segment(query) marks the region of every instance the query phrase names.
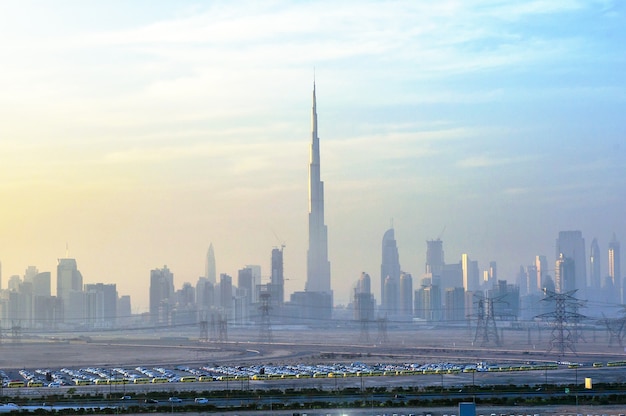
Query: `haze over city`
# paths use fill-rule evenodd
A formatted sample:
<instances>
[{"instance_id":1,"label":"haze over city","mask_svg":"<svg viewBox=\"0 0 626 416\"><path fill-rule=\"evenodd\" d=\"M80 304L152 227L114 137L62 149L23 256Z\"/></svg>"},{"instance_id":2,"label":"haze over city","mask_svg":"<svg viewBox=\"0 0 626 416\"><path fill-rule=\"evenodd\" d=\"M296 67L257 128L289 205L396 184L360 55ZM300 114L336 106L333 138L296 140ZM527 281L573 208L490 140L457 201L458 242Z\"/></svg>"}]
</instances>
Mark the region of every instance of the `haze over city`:
<instances>
[{"instance_id":1,"label":"haze over city","mask_svg":"<svg viewBox=\"0 0 626 416\"><path fill-rule=\"evenodd\" d=\"M147 2L7 1L0 3L0 109L0 168L1 176L0 257L3 281L31 266L55 274L57 258L75 257L85 282L116 283L119 294L132 296L133 312L147 312L150 270L168 265L177 287L204 274L206 249L213 243L218 273L234 275L243 265L258 264L267 278L272 247L284 245L285 293L303 290L306 279L308 171L312 85L315 77L331 279L336 304L349 303L352 288L363 270L371 275L377 299L383 234L393 223L402 269L419 279L424 271L426 240L442 237L446 263L458 262L465 252L483 269L496 260L499 276L513 283L518 269L544 254L553 265L557 234L563 230L581 230L588 246L595 236L604 254L613 235L626 242L626 146L625 3L616 1L430 2L271 2Z\"/></svg>"}]
</instances>

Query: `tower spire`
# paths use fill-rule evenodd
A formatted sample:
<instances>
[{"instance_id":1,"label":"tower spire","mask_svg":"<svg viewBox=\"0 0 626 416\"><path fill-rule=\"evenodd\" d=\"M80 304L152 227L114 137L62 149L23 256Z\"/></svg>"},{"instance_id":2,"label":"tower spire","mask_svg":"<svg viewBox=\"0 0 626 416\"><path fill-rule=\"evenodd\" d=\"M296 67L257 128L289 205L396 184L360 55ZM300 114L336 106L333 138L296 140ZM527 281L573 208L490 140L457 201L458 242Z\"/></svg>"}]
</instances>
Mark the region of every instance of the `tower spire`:
<instances>
[{"instance_id":1,"label":"tower spire","mask_svg":"<svg viewBox=\"0 0 626 416\"><path fill-rule=\"evenodd\" d=\"M324 223L324 185L321 179L320 170L320 149L318 133L315 78L313 82L312 105L312 124L309 173L309 246L307 258L307 274L306 291L331 293L330 276L330 264L328 256L327 227Z\"/></svg>"}]
</instances>

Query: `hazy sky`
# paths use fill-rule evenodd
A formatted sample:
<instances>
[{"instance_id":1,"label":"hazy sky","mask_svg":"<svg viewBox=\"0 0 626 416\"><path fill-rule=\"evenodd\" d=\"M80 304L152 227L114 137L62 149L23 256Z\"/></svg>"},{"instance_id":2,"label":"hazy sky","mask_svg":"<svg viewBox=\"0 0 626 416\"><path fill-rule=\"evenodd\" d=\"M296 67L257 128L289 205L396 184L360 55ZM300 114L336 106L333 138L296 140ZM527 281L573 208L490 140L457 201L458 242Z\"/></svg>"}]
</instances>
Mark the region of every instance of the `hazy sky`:
<instances>
[{"instance_id":1,"label":"hazy sky","mask_svg":"<svg viewBox=\"0 0 626 416\"><path fill-rule=\"evenodd\" d=\"M597 236L603 254L614 231L626 249L626 2L561 0L517 1L266 1L4 1L0 2L0 253L3 281L33 265L56 276L56 261L70 252L87 282L116 282L119 293L132 295L134 313L148 311L149 270L167 265L174 274L176 289L204 274L204 258L210 243L214 244L218 272L233 275L246 264L259 264L267 277L272 247L285 243L286 293L303 290L306 277L307 223L307 179L312 83L315 72L332 280L336 303L345 303L362 270L371 274L376 291L379 287L382 236L393 220L402 268L418 281L424 270L426 240L442 236L447 263L458 262L465 251L485 269L491 259L498 262L500 276L512 281L520 265L530 264L536 254L546 254L552 263L558 230L581 230L588 244Z\"/></svg>"}]
</instances>

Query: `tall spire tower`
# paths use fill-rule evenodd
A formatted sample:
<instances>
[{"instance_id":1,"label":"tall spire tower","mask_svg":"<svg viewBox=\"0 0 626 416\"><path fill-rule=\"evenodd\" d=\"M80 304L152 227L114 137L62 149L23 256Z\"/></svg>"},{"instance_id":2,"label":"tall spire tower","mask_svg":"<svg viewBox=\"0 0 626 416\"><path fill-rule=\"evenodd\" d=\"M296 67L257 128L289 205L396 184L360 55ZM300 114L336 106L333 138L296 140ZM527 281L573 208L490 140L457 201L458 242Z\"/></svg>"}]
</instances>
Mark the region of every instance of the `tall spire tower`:
<instances>
[{"instance_id":1,"label":"tall spire tower","mask_svg":"<svg viewBox=\"0 0 626 416\"><path fill-rule=\"evenodd\" d=\"M312 138L310 152L309 179L309 247L307 255L307 278L305 290L309 292L322 292L331 294L330 273L330 264L328 256L327 227L324 223L324 190L323 183L320 178L320 150L317 123L316 100L315 81L313 85L312 116Z\"/></svg>"}]
</instances>

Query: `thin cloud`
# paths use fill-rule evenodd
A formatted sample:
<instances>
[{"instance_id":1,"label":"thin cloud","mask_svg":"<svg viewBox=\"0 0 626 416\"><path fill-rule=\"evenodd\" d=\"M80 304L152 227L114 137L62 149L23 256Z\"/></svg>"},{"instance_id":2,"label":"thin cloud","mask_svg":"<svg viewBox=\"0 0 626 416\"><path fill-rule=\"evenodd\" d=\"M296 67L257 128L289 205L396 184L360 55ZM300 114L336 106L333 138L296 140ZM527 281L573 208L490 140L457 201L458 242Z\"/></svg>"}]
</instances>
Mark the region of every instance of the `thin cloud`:
<instances>
[{"instance_id":1,"label":"thin cloud","mask_svg":"<svg viewBox=\"0 0 626 416\"><path fill-rule=\"evenodd\" d=\"M492 155L485 154L481 155L471 156L460 160L457 164L458 167L466 169L481 168L486 168L498 166L505 166L528 162L536 159L537 158L532 156L516 157L512 157Z\"/></svg>"}]
</instances>

